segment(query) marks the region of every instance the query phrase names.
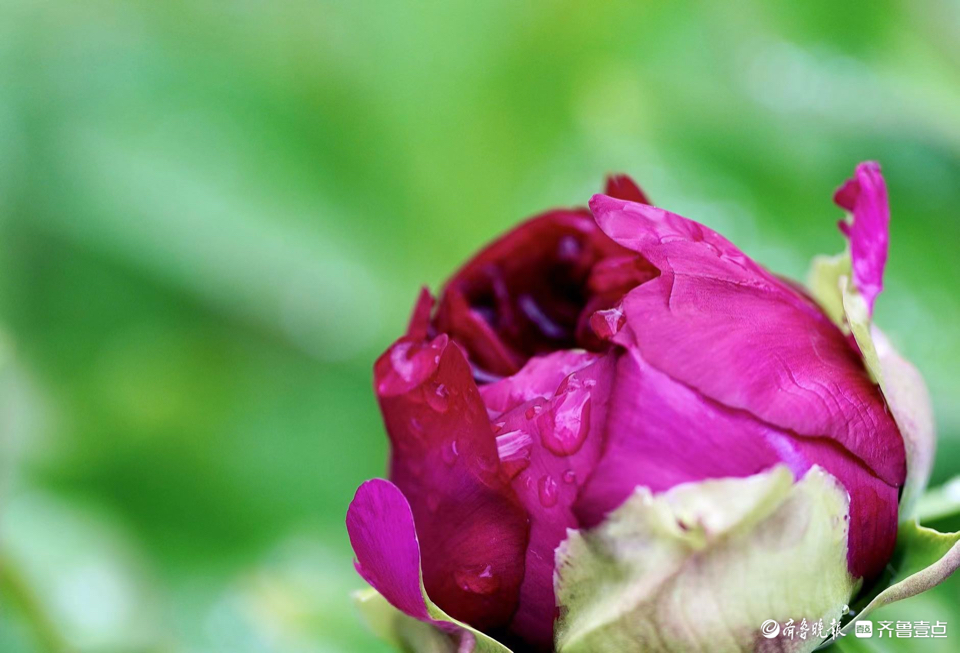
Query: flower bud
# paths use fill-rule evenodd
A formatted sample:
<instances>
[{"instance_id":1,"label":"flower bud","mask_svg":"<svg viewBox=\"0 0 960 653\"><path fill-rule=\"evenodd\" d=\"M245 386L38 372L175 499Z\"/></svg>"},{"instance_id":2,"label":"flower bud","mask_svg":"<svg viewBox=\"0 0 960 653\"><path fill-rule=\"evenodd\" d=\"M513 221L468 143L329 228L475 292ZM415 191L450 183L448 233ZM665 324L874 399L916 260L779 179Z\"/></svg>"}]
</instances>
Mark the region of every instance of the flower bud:
<instances>
[{"instance_id":1,"label":"flower bud","mask_svg":"<svg viewBox=\"0 0 960 653\"><path fill-rule=\"evenodd\" d=\"M495 639L534 651L679 650L721 640L720 650L748 648L764 618L818 619L840 610L859 585L880 575L895 549L901 488L926 483L933 435L922 379L894 352L880 360L870 321L886 263L889 219L885 186L877 164L867 163L837 193L836 202L850 214L840 227L851 243L846 257L822 269L811 292L768 271L715 231L651 204L629 177L615 176L586 209L554 210L529 220L479 252L446 283L437 302L424 290L407 331L375 364L375 387L392 447L389 485L363 488L349 511L348 525L362 575L396 608L482 650L497 650ZM690 614L720 597L730 604L729 633L713 622L690 627ZM397 521L397 510L379 502L409 504L410 521ZM679 627L676 643L665 645L660 627ZM795 577L813 575L817 582L795 583Z\"/></svg>"}]
</instances>

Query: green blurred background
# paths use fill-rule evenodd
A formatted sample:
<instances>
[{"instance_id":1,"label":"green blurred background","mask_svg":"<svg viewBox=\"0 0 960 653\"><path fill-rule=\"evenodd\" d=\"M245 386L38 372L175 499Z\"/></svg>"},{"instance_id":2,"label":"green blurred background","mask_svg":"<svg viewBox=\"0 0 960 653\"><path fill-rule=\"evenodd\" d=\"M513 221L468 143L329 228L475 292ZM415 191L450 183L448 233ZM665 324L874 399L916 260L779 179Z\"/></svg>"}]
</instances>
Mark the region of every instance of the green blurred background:
<instances>
[{"instance_id":1,"label":"green blurred background","mask_svg":"<svg viewBox=\"0 0 960 653\"><path fill-rule=\"evenodd\" d=\"M842 249L830 193L865 158L883 162L894 216L887 288L876 316L903 352L923 370L934 393L940 437L935 484L960 472L960 219L960 2L943 0L698 3L438 2L0 0L0 316L4 331L0 393L0 579L0 651L22 653L69 647L82 652L325 653L384 650L360 624L347 597L358 586L342 521L355 486L385 469L386 442L370 386L370 364L401 330L421 282L436 287L471 251L527 215L550 206L583 204L609 171L631 172L659 204L717 228L775 271L802 278L812 255ZM886 610L886 619L948 620L953 644L960 640L960 577L932 593ZM901 640L889 650L955 651L943 641Z\"/></svg>"}]
</instances>

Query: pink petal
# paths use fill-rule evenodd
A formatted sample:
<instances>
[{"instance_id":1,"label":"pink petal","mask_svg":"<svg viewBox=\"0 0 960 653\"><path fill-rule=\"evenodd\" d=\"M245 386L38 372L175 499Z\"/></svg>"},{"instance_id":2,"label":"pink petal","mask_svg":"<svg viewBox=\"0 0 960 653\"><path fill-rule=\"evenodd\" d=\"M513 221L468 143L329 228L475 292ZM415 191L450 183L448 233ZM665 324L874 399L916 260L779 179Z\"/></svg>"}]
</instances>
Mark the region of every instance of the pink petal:
<instances>
[{"instance_id":1,"label":"pink petal","mask_svg":"<svg viewBox=\"0 0 960 653\"><path fill-rule=\"evenodd\" d=\"M551 651L555 610L553 583L554 551L565 537L567 529L580 527L572 509L582 482L590 476L601 452L608 399L612 391L615 354L600 357L589 356L589 363L565 377L549 398L536 397L501 416L497 440L501 462L513 475L512 485L530 517L531 527L519 607L510 629L539 650ZM555 361L561 367L567 362L557 357Z\"/></svg>"},{"instance_id":2,"label":"pink petal","mask_svg":"<svg viewBox=\"0 0 960 653\"><path fill-rule=\"evenodd\" d=\"M348 533L357 559L356 567L361 576L396 608L414 618L439 625L430 618L420 585L421 558L413 516L407 500L396 486L384 479L373 479L362 484L349 507L346 520Z\"/></svg>"}]
</instances>

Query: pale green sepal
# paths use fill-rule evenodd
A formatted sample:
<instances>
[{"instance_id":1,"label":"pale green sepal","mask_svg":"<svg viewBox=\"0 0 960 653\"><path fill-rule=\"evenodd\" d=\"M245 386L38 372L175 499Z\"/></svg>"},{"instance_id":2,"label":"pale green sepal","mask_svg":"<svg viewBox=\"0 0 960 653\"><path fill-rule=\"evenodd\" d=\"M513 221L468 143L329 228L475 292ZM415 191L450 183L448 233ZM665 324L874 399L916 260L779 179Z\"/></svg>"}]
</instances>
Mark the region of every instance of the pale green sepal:
<instances>
[{"instance_id":1,"label":"pale green sepal","mask_svg":"<svg viewBox=\"0 0 960 653\"><path fill-rule=\"evenodd\" d=\"M957 476L940 487L930 490L921 497L917 506L917 518L922 524L951 517L960 516L960 476Z\"/></svg>"},{"instance_id":2,"label":"pale green sepal","mask_svg":"<svg viewBox=\"0 0 960 653\"><path fill-rule=\"evenodd\" d=\"M460 635L458 653L513 653L510 649L483 633L451 617L428 599L421 581L421 590L425 596L429 616L436 621L445 622L459 627L462 631Z\"/></svg>"},{"instance_id":3,"label":"pale green sepal","mask_svg":"<svg viewBox=\"0 0 960 653\"><path fill-rule=\"evenodd\" d=\"M879 384L884 387L881 362L871 333L871 320L868 307L862 296L852 285L846 276L840 279L843 308L849 330L853 334L868 372L873 382Z\"/></svg>"},{"instance_id":4,"label":"pale green sepal","mask_svg":"<svg viewBox=\"0 0 960 653\"><path fill-rule=\"evenodd\" d=\"M456 627L456 634L449 634L431 624L420 621L405 614L395 608L372 587L353 594L354 600L364 619L374 634L403 653L512 653L510 649L481 632L452 618L430 601L421 585L428 612L433 620L450 624Z\"/></svg>"},{"instance_id":5,"label":"pale green sepal","mask_svg":"<svg viewBox=\"0 0 960 653\"><path fill-rule=\"evenodd\" d=\"M871 329L872 341L880 363L881 375L881 387L888 405L904 440L907 465L907 474L899 506L901 522L913 517L916 505L924 493L932 471L936 447L936 432L932 404L927 387L920 372L897 352L883 333L875 326Z\"/></svg>"},{"instance_id":6,"label":"pale green sepal","mask_svg":"<svg viewBox=\"0 0 960 653\"><path fill-rule=\"evenodd\" d=\"M762 623L771 619L781 623L838 619L857 586L847 569L848 495L838 480L815 466L797 483L785 465L747 478L718 479L680 485L656 496L641 487L596 530L572 531L558 549L555 586L561 616L556 627L556 650L561 653L639 653L713 651L720 653L755 651L775 644L776 650L811 651L821 640L763 639L758 632Z\"/></svg>"},{"instance_id":7,"label":"pale green sepal","mask_svg":"<svg viewBox=\"0 0 960 653\"><path fill-rule=\"evenodd\" d=\"M851 630L855 621L863 618L876 609L894 602L909 598L932 588L950 576L960 565L960 533L940 533L932 529L920 526L916 521L911 520L901 524L898 534L896 551L890 565L895 569L894 578L895 582L878 593L844 628L845 632Z\"/></svg>"},{"instance_id":8,"label":"pale green sepal","mask_svg":"<svg viewBox=\"0 0 960 653\"><path fill-rule=\"evenodd\" d=\"M824 311L836 325L848 333L844 318L844 309L841 290L841 278L851 278L852 274L851 259L848 251L834 256L820 255L814 257L808 276L808 287L813 297L820 305Z\"/></svg>"}]
</instances>

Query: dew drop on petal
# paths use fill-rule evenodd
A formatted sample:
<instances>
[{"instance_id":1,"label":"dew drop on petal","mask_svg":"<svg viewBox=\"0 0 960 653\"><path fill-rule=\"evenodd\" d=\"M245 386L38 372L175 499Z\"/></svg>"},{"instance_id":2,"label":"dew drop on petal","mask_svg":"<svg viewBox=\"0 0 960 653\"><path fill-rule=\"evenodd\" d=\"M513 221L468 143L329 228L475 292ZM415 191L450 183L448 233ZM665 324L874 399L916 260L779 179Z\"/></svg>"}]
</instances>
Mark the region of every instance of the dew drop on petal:
<instances>
[{"instance_id":1,"label":"dew drop on petal","mask_svg":"<svg viewBox=\"0 0 960 653\"><path fill-rule=\"evenodd\" d=\"M569 393L557 399L552 411L544 414L538 422L544 446L552 453L558 456L569 456L580 450L589 431L590 413L590 395L586 392L580 393Z\"/></svg>"},{"instance_id":2,"label":"dew drop on petal","mask_svg":"<svg viewBox=\"0 0 960 653\"><path fill-rule=\"evenodd\" d=\"M577 482L577 478L576 473L572 470L568 470L563 473L562 479L565 483L570 484L574 484Z\"/></svg>"},{"instance_id":3,"label":"dew drop on petal","mask_svg":"<svg viewBox=\"0 0 960 653\"><path fill-rule=\"evenodd\" d=\"M498 590L500 585L499 581L492 571L491 565L471 565L459 569L454 572L454 577L457 584L462 590L475 594L486 595L490 594Z\"/></svg>"},{"instance_id":4,"label":"dew drop on petal","mask_svg":"<svg viewBox=\"0 0 960 653\"><path fill-rule=\"evenodd\" d=\"M501 435L496 438L497 451L501 463L508 478L513 479L530 465L533 438L528 434L519 430L514 430Z\"/></svg>"},{"instance_id":5,"label":"dew drop on petal","mask_svg":"<svg viewBox=\"0 0 960 653\"><path fill-rule=\"evenodd\" d=\"M445 413L449 407L449 393L444 384L440 383L424 390L424 394L427 402L434 411L441 413Z\"/></svg>"},{"instance_id":6,"label":"dew drop on petal","mask_svg":"<svg viewBox=\"0 0 960 653\"><path fill-rule=\"evenodd\" d=\"M401 379L407 382L411 381L416 367L414 361L410 359L410 351L413 343L409 342L403 342L394 346L390 353L390 362L393 369Z\"/></svg>"},{"instance_id":7,"label":"dew drop on petal","mask_svg":"<svg viewBox=\"0 0 960 653\"><path fill-rule=\"evenodd\" d=\"M554 507L558 501L559 495L557 482L549 475L545 475L539 479L538 487L539 499L542 506L546 508Z\"/></svg>"},{"instance_id":8,"label":"dew drop on petal","mask_svg":"<svg viewBox=\"0 0 960 653\"><path fill-rule=\"evenodd\" d=\"M598 337L603 340L608 340L617 335L627 320L623 312L619 307L610 309L597 311L590 317L590 325Z\"/></svg>"},{"instance_id":9,"label":"dew drop on petal","mask_svg":"<svg viewBox=\"0 0 960 653\"><path fill-rule=\"evenodd\" d=\"M441 454L444 462L448 465L453 465L456 461L459 455L457 440L452 440L450 443L443 447Z\"/></svg>"}]
</instances>

